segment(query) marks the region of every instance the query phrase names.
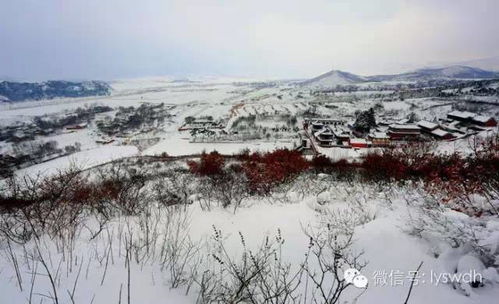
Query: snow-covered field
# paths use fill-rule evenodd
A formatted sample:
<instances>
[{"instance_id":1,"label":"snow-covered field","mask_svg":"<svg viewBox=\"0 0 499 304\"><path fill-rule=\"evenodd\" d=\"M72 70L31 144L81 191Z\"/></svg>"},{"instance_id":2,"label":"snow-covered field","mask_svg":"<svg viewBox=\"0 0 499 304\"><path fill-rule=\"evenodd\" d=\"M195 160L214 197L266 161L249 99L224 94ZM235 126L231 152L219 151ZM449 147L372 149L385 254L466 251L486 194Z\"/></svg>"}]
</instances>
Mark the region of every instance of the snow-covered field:
<instances>
[{"instance_id":1,"label":"snow-covered field","mask_svg":"<svg viewBox=\"0 0 499 304\"><path fill-rule=\"evenodd\" d=\"M353 124L355 111L370 109L375 103L381 103L384 112L392 119L402 119L411 112L420 119L433 120L444 117L451 109L449 102L428 98L409 99L402 101L382 100L392 91L362 91L350 93L340 92L328 97L310 95L300 87L295 87L286 83L260 88L240 79L197 79L193 81L176 81L172 78L164 77L120 80L111 83L113 90L110 96L32 101L0 105L0 125L9 125L15 122L29 122L35 117L49 117L55 115L66 115L80 108L85 108L94 105L103 105L111 107L116 110L120 107L137 107L143 104L164 104L171 108L167 111L173 116L155 128L154 134L142 134L136 137L127 136L126 140L141 139L149 137L159 138L159 142L153 146L142 149L146 155L165 152L172 155L193 154L202 151L219 150L224 153L234 153L246 148L253 150L267 150L279 147L292 147L289 143L274 139L267 139L257 142L233 143L190 143L183 138L189 138L188 134L179 134L178 129L187 117L211 117L215 120L226 120L226 131L230 130L234 121L239 118L254 115L263 115L267 120L258 122L258 126L271 128L282 126L283 123L275 119L273 115L299 115L306 111L313 111L318 115L326 115L333 118L344 119ZM56 140L61 148L68 143L80 142L84 149L99 147L94 143L102 138L95 125L91 123L88 129L74 134L65 134L58 132L54 135L36 138L43 141ZM362 152L329 150L321 152L334 158L355 158L363 154ZM108 116L113 118L114 112L99 114L98 120ZM0 149L8 150L10 146L0 142ZM119 144L125 140L115 138ZM448 150L445 146L442 150Z\"/></svg>"},{"instance_id":2,"label":"snow-covered field","mask_svg":"<svg viewBox=\"0 0 499 304\"><path fill-rule=\"evenodd\" d=\"M59 171L63 172L71 168L81 169L82 170L118 159L125 157L133 156L138 154L138 149L133 146L104 146L79 152L66 156L58 158L22 169L17 171L16 175L20 177L27 176L49 176L58 173Z\"/></svg>"},{"instance_id":3,"label":"snow-covered field","mask_svg":"<svg viewBox=\"0 0 499 304\"><path fill-rule=\"evenodd\" d=\"M221 143L190 143L188 137L175 137L165 139L153 146L142 152L143 155L160 155L164 153L171 156L178 156L196 154L200 154L203 152L210 153L208 152L216 151L222 154L237 154L247 149L252 152L265 152L272 151L279 148L285 148L292 149L296 143L291 141L275 141L273 142L257 141Z\"/></svg>"}]
</instances>

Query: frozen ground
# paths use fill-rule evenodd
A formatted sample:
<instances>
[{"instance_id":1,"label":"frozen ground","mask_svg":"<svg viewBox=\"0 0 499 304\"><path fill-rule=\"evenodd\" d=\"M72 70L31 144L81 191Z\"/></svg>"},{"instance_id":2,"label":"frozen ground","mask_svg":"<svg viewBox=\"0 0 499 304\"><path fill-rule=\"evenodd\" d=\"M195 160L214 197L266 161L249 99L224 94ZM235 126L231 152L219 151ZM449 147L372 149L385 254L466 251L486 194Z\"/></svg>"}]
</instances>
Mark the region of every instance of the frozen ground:
<instances>
[{"instance_id":1,"label":"frozen ground","mask_svg":"<svg viewBox=\"0 0 499 304\"><path fill-rule=\"evenodd\" d=\"M133 146L102 146L100 147L75 153L68 156L61 157L42 163L25 168L17 171L16 174L18 177L29 176L50 176L60 171L64 171L72 167L80 169L85 169L125 157L133 156L138 154L138 149Z\"/></svg>"},{"instance_id":2,"label":"frozen ground","mask_svg":"<svg viewBox=\"0 0 499 304\"><path fill-rule=\"evenodd\" d=\"M99 229L97 223L90 219L77 233L74 243L42 237L38 244L33 241L23 246L11 243L12 251L3 245L0 272L0 303L21 303L31 298L34 304L54 295L49 279L46 275L48 269L55 278L59 303L71 303L71 296L75 303L108 303L126 301L130 292L130 303L153 304L157 303L178 304L196 302L197 288L195 283L187 293L187 287L171 288L171 277L167 266L162 263L159 256L163 246L169 246L162 238L178 225L181 239L184 234L201 247L199 254L187 261L190 266L198 257L202 260L199 271L215 262L210 255L210 240L213 236L214 228L221 231L225 247L235 260L242 253L241 234L248 249L254 250L262 243L265 237L275 238L279 230L285 241L281 249L284 260L296 266L302 262L308 247L308 238L303 231L309 227L322 227L332 219L331 214L349 214L350 225L354 228L354 251L365 253L361 258L369 263L361 272L370 280L366 290L351 287L346 290L344 300L352 299L361 294L355 303L402 303L407 295L410 284L411 272L423 261L419 277L411 296L411 303L436 303L451 302L457 304L480 303L494 303L499 296L499 276L491 276L484 286L466 295L451 284L437 283L430 274L440 274L457 267L457 260L466 253L451 248L440 239L444 235L436 235L430 240L411 236L406 232L411 228L407 221L408 213L417 217L420 210L417 203L408 204L406 198L418 199L417 192L410 188L396 188L383 193L370 186L338 184L329 188L326 196L316 195L319 185L308 182L310 191L303 196L293 190L264 199L248 199L234 214L232 210L215 207L210 210L202 210L197 202L185 209L173 209L168 212L152 209L152 214L145 216L115 218L105 226L104 231L95 236ZM126 263L125 241L129 237L135 243L129 273ZM48 266L46 270L37 259L30 257L38 245ZM142 247L150 236L155 239L150 248ZM497 219L491 218L487 224L490 228L499 225ZM15 271L14 261L19 265L21 287ZM487 236L494 236L493 229L482 231ZM460 215L461 221L473 221ZM391 196L390 200L385 199L387 194Z\"/></svg>"},{"instance_id":3,"label":"frozen ground","mask_svg":"<svg viewBox=\"0 0 499 304\"><path fill-rule=\"evenodd\" d=\"M265 152L274 150L278 148L293 148L296 143L290 140L282 141L275 141L271 142L261 141L232 142L226 143L193 143L189 142L189 138L183 136L189 136L185 133L181 134L175 135L170 138L165 139L142 152L143 155L159 155L163 153L166 153L171 156L178 156L196 154L201 154L203 151L208 153L214 151L216 151L222 154L236 154L246 149L253 152Z\"/></svg>"},{"instance_id":4,"label":"frozen ground","mask_svg":"<svg viewBox=\"0 0 499 304\"><path fill-rule=\"evenodd\" d=\"M330 158L331 160L336 161L344 159L350 161L358 160L369 153L373 152L377 150L377 148L364 148L360 149L346 148L336 147L330 148L326 148L318 146L317 148L320 153Z\"/></svg>"}]
</instances>

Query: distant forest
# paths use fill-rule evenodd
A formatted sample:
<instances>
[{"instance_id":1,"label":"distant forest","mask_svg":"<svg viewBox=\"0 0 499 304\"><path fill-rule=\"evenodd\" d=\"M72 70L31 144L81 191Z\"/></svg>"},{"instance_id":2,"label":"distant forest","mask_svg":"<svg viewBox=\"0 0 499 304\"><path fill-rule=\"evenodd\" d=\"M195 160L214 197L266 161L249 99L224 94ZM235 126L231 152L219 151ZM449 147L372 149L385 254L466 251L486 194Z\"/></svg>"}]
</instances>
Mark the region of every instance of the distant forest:
<instances>
[{"instance_id":1,"label":"distant forest","mask_svg":"<svg viewBox=\"0 0 499 304\"><path fill-rule=\"evenodd\" d=\"M107 83L100 81L68 82L70 81L50 81L38 83L27 83L3 81L4 82L0 82L0 101L9 101L13 102L33 100L51 99L61 97L77 97L100 96L110 95L111 88Z\"/></svg>"}]
</instances>

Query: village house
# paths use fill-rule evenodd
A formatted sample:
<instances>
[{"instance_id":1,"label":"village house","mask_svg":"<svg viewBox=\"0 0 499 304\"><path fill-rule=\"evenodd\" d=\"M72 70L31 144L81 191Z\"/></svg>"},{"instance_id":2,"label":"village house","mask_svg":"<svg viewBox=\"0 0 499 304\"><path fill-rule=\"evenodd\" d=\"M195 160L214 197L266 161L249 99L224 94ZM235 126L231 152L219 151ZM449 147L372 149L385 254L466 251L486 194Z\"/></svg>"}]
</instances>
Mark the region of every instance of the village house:
<instances>
[{"instance_id":1,"label":"village house","mask_svg":"<svg viewBox=\"0 0 499 304\"><path fill-rule=\"evenodd\" d=\"M466 134L467 132L467 128L462 126L460 121L453 121L449 123L440 124L440 128L445 130L449 132L456 133Z\"/></svg>"},{"instance_id":2,"label":"village house","mask_svg":"<svg viewBox=\"0 0 499 304\"><path fill-rule=\"evenodd\" d=\"M487 127L493 127L497 126L497 122L493 117L489 117L481 115L477 115L472 118L472 122L480 126Z\"/></svg>"},{"instance_id":3,"label":"village house","mask_svg":"<svg viewBox=\"0 0 499 304\"><path fill-rule=\"evenodd\" d=\"M304 120L305 123L314 125L315 124L321 124L324 126L342 126L346 124L347 123L343 120L327 118L308 118Z\"/></svg>"},{"instance_id":4,"label":"village house","mask_svg":"<svg viewBox=\"0 0 499 304\"><path fill-rule=\"evenodd\" d=\"M314 122L311 124L311 128L312 132L317 132L323 129L324 127L324 125L322 123Z\"/></svg>"},{"instance_id":5,"label":"village house","mask_svg":"<svg viewBox=\"0 0 499 304\"><path fill-rule=\"evenodd\" d=\"M431 133L431 132L439 127L439 125L435 123L427 121L422 120L416 124L421 128L421 131L427 133Z\"/></svg>"},{"instance_id":6,"label":"village house","mask_svg":"<svg viewBox=\"0 0 499 304\"><path fill-rule=\"evenodd\" d=\"M386 146L390 144L390 137L384 132L374 132L368 136L369 140L371 141L373 146Z\"/></svg>"},{"instance_id":7,"label":"village house","mask_svg":"<svg viewBox=\"0 0 499 304\"><path fill-rule=\"evenodd\" d=\"M447 114L448 123L441 126L447 131L454 132L458 132L464 134L468 133L470 131L478 131L483 130L488 127L497 127L497 121L493 117L481 115L478 115L474 113L463 111L454 111Z\"/></svg>"},{"instance_id":8,"label":"village house","mask_svg":"<svg viewBox=\"0 0 499 304\"><path fill-rule=\"evenodd\" d=\"M222 122L220 121L215 121L208 119L196 119L187 123L186 123L177 130L180 131L191 130L196 129L221 129L224 127Z\"/></svg>"},{"instance_id":9,"label":"village house","mask_svg":"<svg viewBox=\"0 0 499 304\"><path fill-rule=\"evenodd\" d=\"M350 140L350 146L353 148L367 148L369 147L369 143L366 139L358 138L353 138L351 139Z\"/></svg>"},{"instance_id":10,"label":"village house","mask_svg":"<svg viewBox=\"0 0 499 304\"><path fill-rule=\"evenodd\" d=\"M109 144L115 142L115 140L113 139L99 139L95 141L96 143L101 144L105 144L103 145Z\"/></svg>"},{"instance_id":11,"label":"village house","mask_svg":"<svg viewBox=\"0 0 499 304\"><path fill-rule=\"evenodd\" d=\"M455 136L450 132L452 128L446 130L442 129L443 128L445 128L445 125L441 128L440 125L432 122L425 121L421 121L417 123L419 127L420 127L422 132L440 140L449 140L455 138Z\"/></svg>"},{"instance_id":12,"label":"village house","mask_svg":"<svg viewBox=\"0 0 499 304\"><path fill-rule=\"evenodd\" d=\"M320 146L326 147L334 145L335 138L334 134L331 130L331 129L326 127L319 131L314 133L314 137L315 137Z\"/></svg>"},{"instance_id":13,"label":"village house","mask_svg":"<svg viewBox=\"0 0 499 304\"><path fill-rule=\"evenodd\" d=\"M337 144L342 145L340 144L348 143L350 139L351 135L347 132L343 130L333 130L333 132L335 136Z\"/></svg>"},{"instance_id":14,"label":"village house","mask_svg":"<svg viewBox=\"0 0 499 304\"><path fill-rule=\"evenodd\" d=\"M421 131L420 127L416 125L410 124L393 124L391 125L390 125L387 133L391 140L412 140L417 139L420 137Z\"/></svg>"},{"instance_id":15,"label":"village house","mask_svg":"<svg viewBox=\"0 0 499 304\"><path fill-rule=\"evenodd\" d=\"M33 130L34 134L42 136L46 136L52 134L55 130L51 128L43 129L39 129L41 128L34 127Z\"/></svg>"},{"instance_id":16,"label":"village house","mask_svg":"<svg viewBox=\"0 0 499 304\"><path fill-rule=\"evenodd\" d=\"M86 128L88 124L86 123L82 123L78 124L72 125L66 127L67 130L78 130Z\"/></svg>"},{"instance_id":17,"label":"village house","mask_svg":"<svg viewBox=\"0 0 499 304\"><path fill-rule=\"evenodd\" d=\"M448 112L447 117L448 119L463 122L472 122L472 118L477 114L471 112L465 111L453 111L449 113Z\"/></svg>"},{"instance_id":18,"label":"village house","mask_svg":"<svg viewBox=\"0 0 499 304\"><path fill-rule=\"evenodd\" d=\"M455 138L455 136L451 133L446 131L439 128L436 129L431 131L430 134L434 137L440 140L450 140Z\"/></svg>"}]
</instances>

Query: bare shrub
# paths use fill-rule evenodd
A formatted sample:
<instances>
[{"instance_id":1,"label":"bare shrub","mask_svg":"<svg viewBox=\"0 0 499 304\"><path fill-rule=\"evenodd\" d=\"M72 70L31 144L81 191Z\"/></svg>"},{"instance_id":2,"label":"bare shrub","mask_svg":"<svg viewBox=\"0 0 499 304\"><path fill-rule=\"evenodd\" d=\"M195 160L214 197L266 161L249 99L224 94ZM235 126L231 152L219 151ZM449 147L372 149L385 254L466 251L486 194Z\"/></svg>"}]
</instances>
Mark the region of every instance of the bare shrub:
<instances>
[{"instance_id":1,"label":"bare shrub","mask_svg":"<svg viewBox=\"0 0 499 304\"><path fill-rule=\"evenodd\" d=\"M165 206L170 206L179 204L184 206L191 203L190 196L196 193L196 178L185 170L179 169L171 169L160 176L153 186L154 198L161 204Z\"/></svg>"},{"instance_id":2,"label":"bare shrub","mask_svg":"<svg viewBox=\"0 0 499 304\"><path fill-rule=\"evenodd\" d=\"M414 205L414 211L410 216L406 229L408 233L427 240L431 243L435 240L442 240L449 244L451 247L456 248L466 246L470 247L473 251L481 257L486 264L493 265L495 258L495 253L491 251L490 247L485 244L481 241L487 233L485 225L478 219L462 215L452 215L446 207L441 205L437 199L433 196L428 194L421 194L419 204Z\"/></svg>"},{"instance_id":3,"label":"bare shrub","mask_svg":"<svg viewBox=\"0 0 499 304\"><path fill-rule=\"evenodd\" d=\"M192 277L191 274L196 272L200 259L199 255L200 245L192 241L189 235L189 227L190 223L188 213L179 209L174 207L178 210L168 211L160 247L161 248L159 257L162 270L167 270L170 278L170 288L176 288L183 286L190 285Z\"/></svg>"},{"instance_id":4,"label":"bare shrub","mask_svg":"<svg viewBox=\"0 0 499 304\"><path fill-rule=\"evenodd\" d=\"M239 258L235 259L227 251L221 231L214 228L214 250L212 255L215 265L204 271L196 281L200 291L197 303L236 303L240 302L257 303L291 303L299 299L300 295L297 291L301 281L302 269L293 270L291 266L283 261L281 249L284 242L279 232L274 240L266 237L263 243L255 250L248 249L243 236L240 233L240 243L242 247L242 252Z\"/></svg>"},{"instance_id":5,"label":"bare shrub","mask_svg":"<svg viewBox=\"0 0 499 304\"><path fill-rule=\"evenodd\" d=\"M349 268L354 268L360 271L368 264L362 258L363 252L356 252L352 249L353 241L353 233L354 225L346 223L346 226L334 226L328 223L325 228L319 229L314 229L310 227L305 229L305 233L309 238L309 248L304 265L304 269L307 276L311 281L310 294L306 294L309 298L309 302L316 303L339 303L342 294L351 284L347 283L343 276L343 271Z\"/></svg>"},{"instance_id":6,"label":"bare shrub","mask_svg":"<svg viewBox=\"0 0 499 304\"><path fill-rule=\"evenodd\" d=\"M205 270L197 276L195 281L199 289L198 303L270 303L274 304L297 303L338 303L344 290L350 286L342 277L342 271L344 267L362 269L365 265L360 258L363 253L355 254L351 248L353 242L351 234L339 237L333 229L306 230L310 240L309 247L304 262L296 266L286 262L283 257L284 240L281 235L279 229L274 239L266 237L261 245L253 250L247 247L244 236L240 233L241 254L235 258L227 250L222 233L214 227L214 249L212 255L215 265Z\"/></svg>"}]
</instances>

